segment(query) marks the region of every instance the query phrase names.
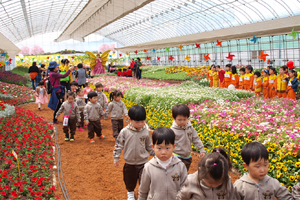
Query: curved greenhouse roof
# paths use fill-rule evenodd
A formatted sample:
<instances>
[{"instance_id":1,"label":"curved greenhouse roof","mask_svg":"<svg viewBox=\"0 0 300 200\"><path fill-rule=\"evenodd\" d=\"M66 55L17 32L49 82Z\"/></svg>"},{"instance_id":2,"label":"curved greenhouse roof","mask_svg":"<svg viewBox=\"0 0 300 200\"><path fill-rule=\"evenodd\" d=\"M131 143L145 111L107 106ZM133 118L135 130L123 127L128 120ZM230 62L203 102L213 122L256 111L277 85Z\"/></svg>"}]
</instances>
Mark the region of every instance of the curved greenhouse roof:
<instances>
[{"instance_id":1,"label":"curved greenhouse roof","mask_svg":"<svg viewBox=\"0 0 300 200\"><path fill-rule=\"evenodd\" d=\"M125 46L130 46L144 43L217 30L283 18L295 16L300 14L300 0L190 0L0 0L0 32L13 42L18 42L35 35L58 31L62 34L57 38L57 42L72 39L83 41L86 36L95 33L113 40Z\"/></svg>"}]
</instances>

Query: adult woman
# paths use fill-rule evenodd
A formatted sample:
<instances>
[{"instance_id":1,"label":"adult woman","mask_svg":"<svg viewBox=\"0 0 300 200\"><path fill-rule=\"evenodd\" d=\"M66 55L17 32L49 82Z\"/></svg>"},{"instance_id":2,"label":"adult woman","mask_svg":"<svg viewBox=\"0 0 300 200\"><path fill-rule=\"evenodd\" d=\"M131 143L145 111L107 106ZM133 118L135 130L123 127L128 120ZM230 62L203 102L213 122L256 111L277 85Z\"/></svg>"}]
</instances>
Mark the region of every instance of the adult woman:
<instances>
[{"instance_id":1,"label":"adult woman","mask_svg":"<svg viewBox=\"0 0 300 200\"><path fill-rule=\"evenodd\" d=\"M86 79L86 71L83 67L82 63L80 63L77 65L78 69L76 73L76 76L74 77L78 77L78 83L79 87L85 87Z\"/></svg>"},{"instance_id":2,"label":"adult woman","mask_svg":"<svg viewBox=\"0 0 300 200\"><path fill-rule=\"evenodd\" d=\"M142 64L140 58L137 58L137 60L136 65L137 63L136 71L136 75L137 79L141 79L141 77L142 69L140 67L144 65Z\"/></svg>"},{"instance_id":3,"label":"adult woman","mask_svg":"<svg viewBox=\"0 0 300 200\"><path fill-rule=\"evenodd\" d=\"M59 68L57 67L60 65L55 62L57 61L53 61L49 63L49 67L48 68L50 71L50 82L53 88L51 95L50 102L49 100L48 107L55 111L54 112L53 119L53 123L55 124L59 123L55 118L56 114L63 102L64 98L65 91L65 87L60 85L60 79L69 76L70 72L75 68L71 67L69 68L66 73L62 74L58 73Z\"/></svg>"},{"instance_id":4,"label":"adult woman","mask_svg":"<svg viewBox=\"0 0 300 200\"><path fill-rule=\"evenodd\" d=\"M105 72L104 67L102 65L102 61L103 61L100 56L100 54L97 54L96 63L96 64L92 72L93 75L100 74L104 74Z\"/></svg>"},{"instance_id":5,"label":"adult woman","mask_svg":"<svg viewBox=\"0 0 300 200\"><path fill-rule=\"evenodd\" d=\"M67 76L67 77L60 79L60 84L66 87L67 91L70 91L71 90L70 83L71 81L72 83L71 78L73 76ZM60 62L62 63L62 67L61 65L59 69L60 70L60 74L65 74L69 67L69 65L68 67L70 61L68 59L64 59Z\"/></svg>"},{"instance_id":6,"label":"adult woman","mask_svg":"<svg viewBox=\"0 0 300 200\"><path fill-rule=\"evenodd\" d=\"M132 60L130 64L130 67L133 72L133 77L136 77L135 73L136 69L135 71L134 66L135 62L133 58L130 60Z\"/></svg>"},{"instance_id":7,"label":"adult woman","mask_svg":"<svg viewBox=\"0 0 300 200\"><path fill-rule=\"evenodd\" d=\"M39 70L36 64L36 62L33 62L31 67L29 69L28 73L30 73L30 75L32 83L33 90L35 90L38 83L38 76Z\"/></svg>"}]
</instances>

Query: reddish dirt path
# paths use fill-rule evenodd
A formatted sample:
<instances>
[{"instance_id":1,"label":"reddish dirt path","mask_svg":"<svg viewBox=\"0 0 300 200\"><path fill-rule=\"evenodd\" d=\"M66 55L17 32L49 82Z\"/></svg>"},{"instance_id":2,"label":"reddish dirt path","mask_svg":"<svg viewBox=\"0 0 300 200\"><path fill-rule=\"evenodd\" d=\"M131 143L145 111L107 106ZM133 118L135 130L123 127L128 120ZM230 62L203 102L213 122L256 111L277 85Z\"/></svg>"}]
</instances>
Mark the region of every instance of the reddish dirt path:
<instances>
[{"instance_id":1,"label":"reddish dirt path","mask_svg":"<svg viewBox=\"0 0 300 200\"><path fill-rule=\"evenodd\" d=\"M57 125L58 131L58 142L61 148L61 155L63 175L67 188L70 199L98 200L101 199L114 199L118 200L127 198L127 192L123 181L122 168L123 170L124 161L121 157L120 162L120 166L118 169L114 167L112 154L115 141L112 135L111 120L102 120L103 128L103 134L106 138L100 141L97 137L95 144L90 144L88 138L87 129L83 132L76 131L75 140L74 142L65 142L61 123ZM53 111L44 105L44 110L39 111L36 104L30 104L22 106L23 108L31 110L50 121L53 119ZM200 158L193 154L193 162L189 171L189 173L193 173L197 170L197 166ZM60 199L64 199L59 183L57 178L57 189L56 194ZM238 177L238 176L230 174L234 182ZM64 115L61 115L58 121L62 121ZM138 190L136 187L135 195L137 198Z\"/></svg>"}]
</instances>

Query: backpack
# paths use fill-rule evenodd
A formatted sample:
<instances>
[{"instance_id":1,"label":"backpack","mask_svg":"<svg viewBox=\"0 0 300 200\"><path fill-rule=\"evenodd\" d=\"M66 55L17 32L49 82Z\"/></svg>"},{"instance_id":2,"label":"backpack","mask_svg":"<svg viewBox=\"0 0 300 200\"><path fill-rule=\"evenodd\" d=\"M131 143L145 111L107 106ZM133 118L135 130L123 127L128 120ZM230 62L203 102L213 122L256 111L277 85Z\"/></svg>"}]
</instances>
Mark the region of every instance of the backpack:
<instances>
[{"instance_id":1,"label":"backpack","mask_svg":"<svg viewBox=\"0 0 300 200\"><path fill-rule=\"evenodd\" d=\"M52 86L50 80L50 79L49 77L49 81L48 79L46 86L47 84L47 94L51 94L53 90L53 87L55 83L56 79L55 80Z\"/></svg>"}]
</instances>

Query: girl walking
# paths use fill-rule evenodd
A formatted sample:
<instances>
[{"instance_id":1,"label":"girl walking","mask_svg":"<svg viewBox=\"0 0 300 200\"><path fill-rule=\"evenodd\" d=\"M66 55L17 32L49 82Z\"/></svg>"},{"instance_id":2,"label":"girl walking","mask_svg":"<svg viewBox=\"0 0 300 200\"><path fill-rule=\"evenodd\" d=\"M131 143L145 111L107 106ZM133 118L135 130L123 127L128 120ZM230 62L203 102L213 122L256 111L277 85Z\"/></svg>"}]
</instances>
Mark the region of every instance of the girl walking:
<instances>
[{"instance_id":1,"label":"girl walking","mask_svg":"<svg viewBox=\"0 0 300 200\"><path fill-rule=\"evenodd\" d=\"M48 103L48 97L46 89L44 86L44 81L40 81L38 84L38 87L36 89L36 102L34 102L38 104L38 109L40 110L44 109L42 107L42 104Z\"/></svg>"},{"instance_id":2,"label":"girl walking","mask_svg":"<svg viewBox=\"0 0 300 200\"><path fill-rule=\"evenodd\" d=\"M115 90L114 92L110 93L110 101L104 117L106 120L110 112L111 114L111 119L113 132L113 136L116 140L120 132L123 128L123 116L124 114L127 118L128 120L128 114L127 109L125 105L121 100L121 99L123 96L122 92Z\"/></svg>"}]
</instances>

